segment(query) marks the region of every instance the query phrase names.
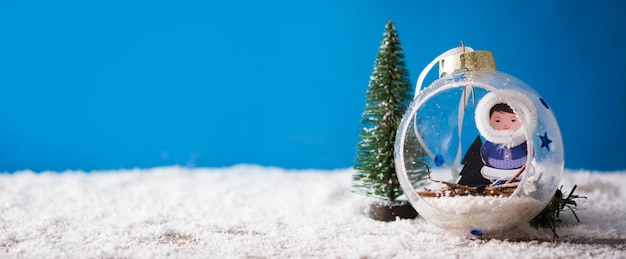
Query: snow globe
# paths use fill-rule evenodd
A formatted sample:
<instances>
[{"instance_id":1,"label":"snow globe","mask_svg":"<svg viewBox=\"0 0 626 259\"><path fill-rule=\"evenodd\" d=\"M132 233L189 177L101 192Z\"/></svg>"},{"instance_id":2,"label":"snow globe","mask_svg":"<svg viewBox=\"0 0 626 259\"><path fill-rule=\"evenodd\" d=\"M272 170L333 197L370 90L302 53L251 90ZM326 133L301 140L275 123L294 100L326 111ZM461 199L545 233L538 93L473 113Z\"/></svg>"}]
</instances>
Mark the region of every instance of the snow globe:
<instances>
[{"instance_id":1,"label":"snow globe","mask_svg":"<svg viewBox=\"0 0 626 259\"><path fill-rule=\"evenodd\" d=\"M463 45L444 53L431 62L419 76L415 97L406 112L398 129L395 146L395 160L398 177L407 198L422 217L440 228L480 236L487 234L497 234L517 226L526 224L544 208L556 192L564 167L564 153L560 130L554 115L548 104L540 95L524 82L510 75L497 71L492 53L488 51L476 51ZM436 63L439 63L439 79L420 91L425 76Z\"/></svg>"}]
</instances>

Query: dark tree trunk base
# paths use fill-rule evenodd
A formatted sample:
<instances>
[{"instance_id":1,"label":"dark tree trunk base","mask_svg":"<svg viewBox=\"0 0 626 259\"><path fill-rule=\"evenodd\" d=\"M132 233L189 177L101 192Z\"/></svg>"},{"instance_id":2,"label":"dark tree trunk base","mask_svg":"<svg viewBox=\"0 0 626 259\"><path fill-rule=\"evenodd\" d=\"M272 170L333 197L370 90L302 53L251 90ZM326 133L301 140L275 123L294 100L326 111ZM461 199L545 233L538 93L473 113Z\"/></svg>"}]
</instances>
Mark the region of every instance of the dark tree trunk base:
<instances>
[{"instance_id":1,"label":"dark tree trunk base","mask_svg":"<svg viewBox=\"0 0 626 259\"><path fill-rule=\"evenodd\" d=\"M417 212L408 201L396 201L392 204L385 201L381 202L375 202L370 205L370 218L381 221L385 221L387 222L396 220L396 218L405 219L413 219L419 216Z\"/></svg>"}]
</instances>

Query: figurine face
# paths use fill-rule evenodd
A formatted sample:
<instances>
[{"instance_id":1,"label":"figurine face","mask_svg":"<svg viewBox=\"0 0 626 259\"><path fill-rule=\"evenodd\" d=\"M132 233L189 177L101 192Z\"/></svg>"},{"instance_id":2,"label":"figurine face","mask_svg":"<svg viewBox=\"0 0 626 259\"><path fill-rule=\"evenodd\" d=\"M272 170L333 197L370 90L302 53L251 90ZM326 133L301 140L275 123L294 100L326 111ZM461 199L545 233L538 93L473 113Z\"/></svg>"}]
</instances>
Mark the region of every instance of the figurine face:
<instances>
[{"instance_id":1,"label":"figurine face","mask_svg":"<svg viewBox=\"0 0 626 259\"><path fill-rule=\"evenodd\" d=\"M505 112L499 111L494 111L490 118L490 123L493 128L497 130L516 130L521 127L521 123L517 117L516 114L512 113Z\"/></svg>"}]
</instances>

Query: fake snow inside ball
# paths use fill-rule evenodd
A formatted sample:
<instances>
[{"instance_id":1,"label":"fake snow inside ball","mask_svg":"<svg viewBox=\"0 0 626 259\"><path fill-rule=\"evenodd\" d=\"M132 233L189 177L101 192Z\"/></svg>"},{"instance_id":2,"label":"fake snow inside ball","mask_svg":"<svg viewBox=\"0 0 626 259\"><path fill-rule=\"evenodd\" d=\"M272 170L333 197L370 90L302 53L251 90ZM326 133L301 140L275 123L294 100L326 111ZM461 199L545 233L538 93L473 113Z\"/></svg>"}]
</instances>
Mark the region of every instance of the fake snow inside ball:
<instances>
[{"instance_id":1,"label":"fake snow inside ball","mask_svg":"<svg viewBox=\"0 0 626 259\"><path fill-rule=\"evenodd\" d=\"M396 165L399 180L408 199L421 216L439 227L480 236L484 233L496 233L527 223L543 209L554 195L562 176L564 164L563 147L560 130L553 114L546 102L536 92L523 82L509 75L490 69L483 69L476 71L457 71L439 79L417 95L408 109L398 130L396 142Z\"/></svg>"}]
</instances>

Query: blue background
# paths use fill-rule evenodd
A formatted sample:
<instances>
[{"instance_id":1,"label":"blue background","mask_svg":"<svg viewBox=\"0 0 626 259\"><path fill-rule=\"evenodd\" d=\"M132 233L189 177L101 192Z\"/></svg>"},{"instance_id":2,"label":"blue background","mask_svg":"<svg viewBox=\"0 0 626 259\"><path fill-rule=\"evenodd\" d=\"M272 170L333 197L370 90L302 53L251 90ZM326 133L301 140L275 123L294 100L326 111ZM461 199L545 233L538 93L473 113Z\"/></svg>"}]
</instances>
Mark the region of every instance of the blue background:
<instances>
[{"instance_id":1,"label":"blue background","mask_svg":"<svg viewBox=\"0 0 626 259\"><path fill-rule=\"evenodd\" d=\"M624 98L626 91L623 80L626 63L626 4L622 1L232 1L26 1L0 2L0 171L31 170L94 170L172 165L216 167L247 163L293 168L342 168L352 166L365 99L365 93L386 22L392 19L397 27L413 84L424 66L443 51L458 46L460 39L473 48L493 51L499 71L516 76L535 88L550 104L560 124L565 144L566 169L616 170L626 168ZM426 84L436 79L433 72Z\"/></svg>"}]
</instances>

